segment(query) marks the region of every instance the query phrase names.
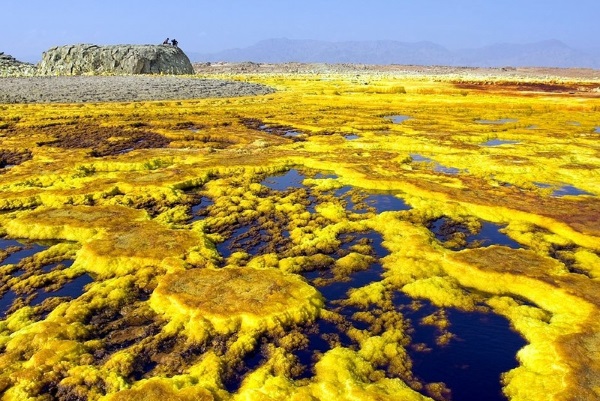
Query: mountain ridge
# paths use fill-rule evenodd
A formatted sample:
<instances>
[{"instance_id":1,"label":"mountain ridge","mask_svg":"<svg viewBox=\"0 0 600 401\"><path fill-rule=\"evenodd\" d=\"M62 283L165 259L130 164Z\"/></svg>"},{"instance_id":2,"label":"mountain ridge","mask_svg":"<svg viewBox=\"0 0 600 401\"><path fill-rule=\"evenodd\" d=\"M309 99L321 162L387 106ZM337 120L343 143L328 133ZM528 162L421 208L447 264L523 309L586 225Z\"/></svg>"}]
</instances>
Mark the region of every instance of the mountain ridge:
<instances>
[{"instance_id":1,"label":"mountain ridge","mask_svg":"<svg viewBox=\"0 0 600 401\"><path fill-rule=\"evenodd\" d=\"M450 50L438 44L429 41L413 42L405 42L390 40L353 41L333 42L314 40L304 40L280 38L273 38L260 41L248 47L229 49L214 53L201 53L187 52L193 62L242 62L247 61L267 63L299 62L304 63L341 63L435 65L485 67L502 67L506 66L519 67L533 66L540 67L559 67L568 68L573 67L596 68L600 67L600 56L571 47L556 39L524 44L499 43L477 48Z\"/></svg>"}]
</instances>

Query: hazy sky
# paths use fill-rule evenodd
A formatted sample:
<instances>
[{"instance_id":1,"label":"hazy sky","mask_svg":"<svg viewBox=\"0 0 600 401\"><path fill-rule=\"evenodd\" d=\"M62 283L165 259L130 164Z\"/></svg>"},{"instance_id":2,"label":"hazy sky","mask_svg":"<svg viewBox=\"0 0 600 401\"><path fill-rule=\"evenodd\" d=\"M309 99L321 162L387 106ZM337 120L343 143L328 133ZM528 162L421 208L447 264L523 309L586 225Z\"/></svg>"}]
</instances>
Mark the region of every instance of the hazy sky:
<instances>
[{"instance_id":1,"label":"hazy sky","mask_svg":"<svg viewBox=\"0 0 600 401\"><path fill-rule=\"evenodd\" d=\"M245 47L267 38L318 39L332 41L389 39L409 42L431 41L452 49L481 46L499 42L527 43L550 39L557 39L577 48L600 48L600 0L389 0L305 0L297 1L275 0L119 0L1 0L0 51L26 61L37 61L44 50L57 45L80 43L109 44L130 43L135 44L160 43L167 37L176 38L183 49L189 52L211 52L237 47Z\"/></svg>"}]
</instances>

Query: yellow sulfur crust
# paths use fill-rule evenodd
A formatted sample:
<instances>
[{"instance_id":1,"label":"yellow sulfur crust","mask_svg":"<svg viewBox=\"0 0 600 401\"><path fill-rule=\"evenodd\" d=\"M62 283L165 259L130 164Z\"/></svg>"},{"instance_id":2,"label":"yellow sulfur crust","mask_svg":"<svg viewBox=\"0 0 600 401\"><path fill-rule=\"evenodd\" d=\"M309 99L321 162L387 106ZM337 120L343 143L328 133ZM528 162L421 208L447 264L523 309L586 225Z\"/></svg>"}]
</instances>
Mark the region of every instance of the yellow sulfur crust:
<instances>
[{"instance_id":1,"label":"yellow sulfur crust","mask_svg":"<svg viewBox=\"0 0 600 401\"><path fill-rule=\"evenodd\" d=\"M16 294L0 321L0 393L3 400L87 399L92 400L449 400L447 385L415 377L409 350L424 348L413 342L410 324L438 329L438 346L452 346L454 337L446 309L501 314L527 343L516 355L518 366L501 375L502 391L512 401L594 400L600 398L600 283L600 190L599 99L597 95L598 80L583 81L554 78L447 76L372 73L310 73L219 76L271 85L277 92L265 96L156 102L0 105L0 148L3 167L0 171L0 236L40 242L45 250L0 267L0 293L3 301ZM487 243L467 244L467 233L480 231L484 223L495 225L522 249ZM438 309L417 322L409 322L392 298L400 292L415 302L426 301ZM385 211L375 208L368 196L384 193L407 206ZM328 344L324 352L308 348L320 324L336 329L320 340ZM351 286L338 302L324 299L320 292L331 284ZM54 291L88 275L90 281L76 294L58 297ZM432 227L442 218L463 229L443 239ZM290 173L300 181L274 190L265 179ZM370 271L380 265L381 275L358 285L351 278ZM339 311L344 307L357 309L352 318L364 324L354 328ZM543 92L545 83L570 87L573 93ZM370 234L380 235L386 256L378 254ZM160 139L154 147L133 139ZM411 117L399 124L392 121L394 114ZM571 186L584 193L562 196ZM0 250L2 261L17 251ZM310 353L309 362L299 360L301 352ZM33 303L38 292L48 299Z\"/></svg>"}]
</instances>

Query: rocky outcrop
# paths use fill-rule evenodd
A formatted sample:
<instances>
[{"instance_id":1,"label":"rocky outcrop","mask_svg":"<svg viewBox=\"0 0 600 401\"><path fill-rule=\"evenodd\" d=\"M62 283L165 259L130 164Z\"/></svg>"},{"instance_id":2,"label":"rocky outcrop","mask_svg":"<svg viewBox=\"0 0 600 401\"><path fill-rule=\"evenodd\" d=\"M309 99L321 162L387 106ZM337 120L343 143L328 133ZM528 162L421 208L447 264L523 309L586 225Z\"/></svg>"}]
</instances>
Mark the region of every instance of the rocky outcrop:
<instances>
[{"instance_id":1,"label":"rocky outcrop","mask_svg":"<svg viewBox=\"0 0 600 401\"><path fill-rule=\"evenodd\" d=\"M188 58L180 48L168 45L120 45L100 46L88 44L78 44L51 48L42 54L42 60L38 65L38 75L72 75L95 74L193 74L194 70Z\"/></svg>"},{"instance_id":2,"label":"rocky outcrop","mask_svg":"<svg viewBox=\"0 0 600 401\"><path fill-rule=\"evenodd\" d=\"M35 74L36 70L35 65L16 60L13 56L7 55L0 51L0 76L10 76L31 75Z\"/></svg>"}]
</instances>

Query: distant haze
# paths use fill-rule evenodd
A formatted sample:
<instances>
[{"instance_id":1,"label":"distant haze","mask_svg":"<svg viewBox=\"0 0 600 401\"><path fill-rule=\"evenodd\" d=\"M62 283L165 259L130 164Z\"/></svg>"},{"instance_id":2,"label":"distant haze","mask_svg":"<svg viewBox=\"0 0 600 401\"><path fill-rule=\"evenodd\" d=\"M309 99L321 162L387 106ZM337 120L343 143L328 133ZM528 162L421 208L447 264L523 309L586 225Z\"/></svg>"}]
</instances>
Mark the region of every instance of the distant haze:
<instances>
[{"instance_id":1,"label":"distant haze","mask_svg":"<svg viewBox=\"0 0 600 401\"><path fill-rule=\"evenodd\" d=\"M186 53L211 54L234 48L247 48L270 38L287 38L301 41L310 40L329 43L365 42L431 43L430 58L438 51L447 51L468 61L474 57L459 49L484 48L502 43L525 45L548 41L558 41L578 54L598 55L600 47L600 2L596 0L507 0L495 1L469 0L430 0L410 1L388 0L314 0L292 1L270 0L131 0L125 1L30 0L3 2L0 29L0 51L25 61L37 62L43 51L58 45L82 43L107 44L140 44L161 43L166 37L176 38ZM499 46L485 50L494 58L504 50Z\"/></svg>"},{"instance_id":2,"label":"distant haze","mask_svg":"<svg viewBox=\"0 0 600 401\"><path fill-rule=\"evenodd\" d=\"M572 48L559 41L552 40L528 44L497 44L480 48L456 50L452 51L434 43L429 42L367 41L331 42L308 40L271 39L260 42L247 48L235 49L209 54L189 53L190 60L198 62L213 62L217 61L238 62L250 61L271 63L292 62L304 62L386 64L500 67L508 66L573 67L582 67L595 68L600 67L600 59L589 54Z\"/></svg>"}]
</instances>

